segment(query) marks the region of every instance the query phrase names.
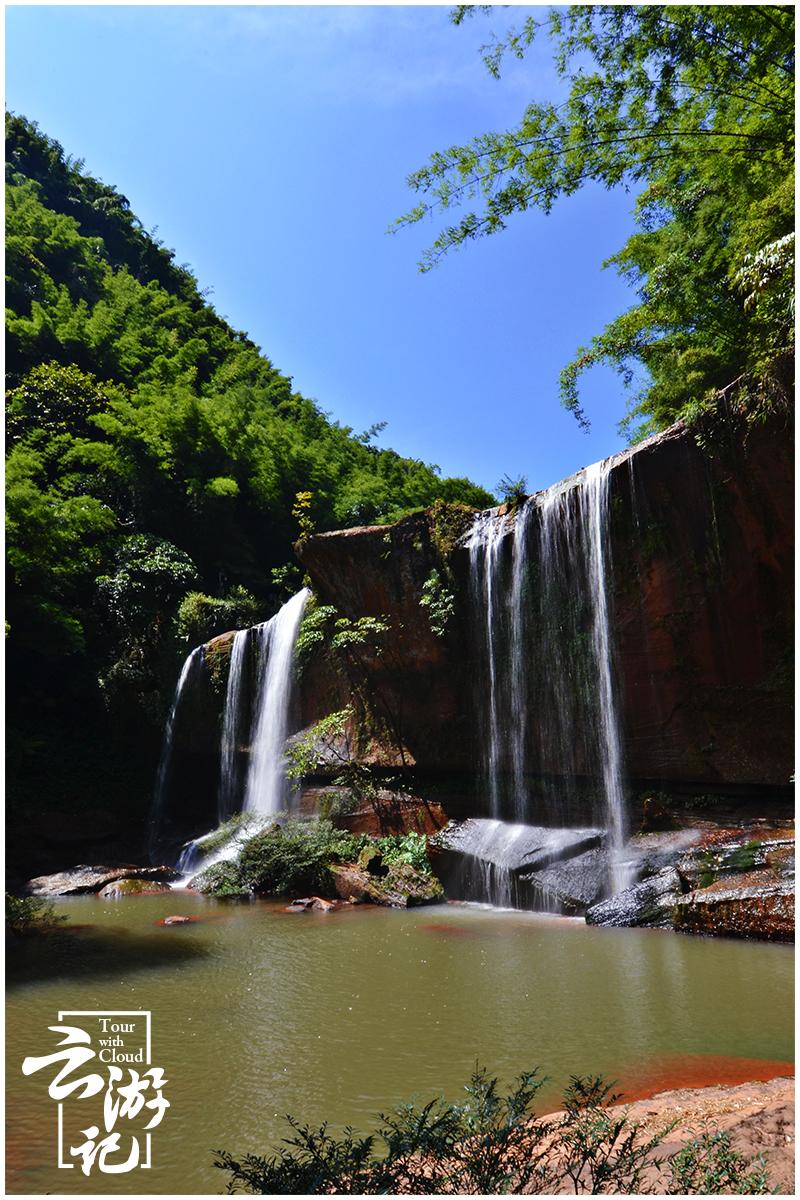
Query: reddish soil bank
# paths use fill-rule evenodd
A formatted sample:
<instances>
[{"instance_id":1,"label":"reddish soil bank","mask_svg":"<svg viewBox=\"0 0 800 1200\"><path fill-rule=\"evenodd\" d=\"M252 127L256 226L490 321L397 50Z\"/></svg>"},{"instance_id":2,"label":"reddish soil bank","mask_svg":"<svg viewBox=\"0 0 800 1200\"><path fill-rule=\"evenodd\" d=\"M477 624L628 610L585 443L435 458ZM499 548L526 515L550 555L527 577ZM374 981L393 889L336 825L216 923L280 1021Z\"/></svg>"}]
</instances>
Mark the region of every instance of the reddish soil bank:
<instances>
[{"instance_id":1,"label":"reddish soil bank","mask_svg":"<svg viewBox=\"0 0 800 1200\"><path fill-rule=\"evenodd\" d=\"M729 1132L733 1148L751 1158L763 1152L767 1162L770 1188L778 1195L795 1195L794 1079L774 1078L763 1082L661 1091L647 1099L638 1100L629 1105L629 1120L641 1124L643 1136L651 1136L671 1121L677 1120L676 1128L667 1136L657 1152L659 1157L668 1158L689 1141L708 1129ZM661 1193L668 1175L653 1167L645 1176L644 1185L649 1194Z\"/></svg>"}]
</instances>

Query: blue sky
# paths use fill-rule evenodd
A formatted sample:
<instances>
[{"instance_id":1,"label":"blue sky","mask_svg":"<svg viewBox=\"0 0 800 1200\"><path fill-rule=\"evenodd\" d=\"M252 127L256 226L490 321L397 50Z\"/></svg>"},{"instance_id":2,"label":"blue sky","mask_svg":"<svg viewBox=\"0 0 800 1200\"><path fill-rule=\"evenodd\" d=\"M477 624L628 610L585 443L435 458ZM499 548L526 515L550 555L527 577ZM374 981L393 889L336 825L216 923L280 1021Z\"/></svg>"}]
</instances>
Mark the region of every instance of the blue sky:
<instances>
[{"instance_id":1,"label":"blue sky","mask_svg":"<svg viewBox=\"0 0 800 1200\"><path fill-rule=\"evenodd\" d=\"M526 8L451 26L447 6L371 7L10 6L6 8L6 104L34 120L92 172L124 192L139 218L192 267L214 306L236 327L245 329L303 393L356 432L387 420L379 443L494 488L503 474L527 476L530 489L542 487L623 445L615 427L626 406L621 384L611 372L596 370L586 377L583 396L593 428L587 437L558 403L557 374L575 350L634 299L614 271L599 268L632 231L632 196L591 188L559 203L551 214L523 213L500 235L469 246L424 276L416 264L439 227L432 222L388 236L387 227L415 202L404 178L438 149L517 122L527 101L557 95L558 84L545 46L493 81L477 53L495 25L519 20Z\"/></svg>"}]
</instances>

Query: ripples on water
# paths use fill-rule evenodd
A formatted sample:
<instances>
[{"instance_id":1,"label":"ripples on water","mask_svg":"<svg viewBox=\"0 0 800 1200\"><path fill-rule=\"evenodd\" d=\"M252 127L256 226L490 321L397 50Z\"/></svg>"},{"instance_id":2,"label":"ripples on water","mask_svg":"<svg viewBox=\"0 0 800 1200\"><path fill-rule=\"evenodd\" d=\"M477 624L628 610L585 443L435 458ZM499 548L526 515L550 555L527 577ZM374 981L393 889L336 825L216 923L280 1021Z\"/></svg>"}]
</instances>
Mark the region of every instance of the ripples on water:
<instances>
[{"instance_id":1,"label":"ripples on water","mask_svg":"<svg viewBox=\"0 0 800 1200\"><path fill-rule=\"evenodd\" d=\"M287 1133L283 1115L365 1129L375 1114L411 1097L458 1096L477 1059L505 1081L537 1064L553 1080L541 1097L543 1108L554 1107L568 1074L595 1072L618 1078L632 1094L661 1086L773 1075L793 1058L792 951L790 947L685 937L659 931L593 929L576 920L453 905L399 912L366 907L288 915L280 904L223 905L184 893L108 901L90 896L61 904L72 925L46 939L27 940L11 955L8 1002L9 1146L10 1187L17 1192L221 1192L226 1177L211 1166L213 1149L265 1152ZM152 1009L155 1061L167 1071L172 1108L154 1138L154 1169L144 1175L86 1177L46 1165L54 1162L55 1112L43 1079L17 1073L24 1055L44 1053L46 1030L59 1009ZM160 925L171 913L198 917L189 925Z\"/></svg>"}]
</instances>

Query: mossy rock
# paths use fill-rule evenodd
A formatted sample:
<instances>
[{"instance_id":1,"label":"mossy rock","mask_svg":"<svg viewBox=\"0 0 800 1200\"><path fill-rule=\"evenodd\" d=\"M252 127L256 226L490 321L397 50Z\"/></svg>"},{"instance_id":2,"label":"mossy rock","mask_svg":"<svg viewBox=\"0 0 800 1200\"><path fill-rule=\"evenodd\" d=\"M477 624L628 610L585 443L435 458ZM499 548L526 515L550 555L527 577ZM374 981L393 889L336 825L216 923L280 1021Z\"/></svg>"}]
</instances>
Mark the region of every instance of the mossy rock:
<instances>
[{"instance_id":1,"label":"mossy rock","mask_svg":"<svg viewBox=\"0 0 800 1200\"><path fill-rule=\"evenodd\" d=\"M397 864L391 868L385 882L387 887L405 894L408 905L440 902L444 900L444 889L440 880L433 873L420 871L409 864Z\"/></svg>"},{"instance_id":2,"label":"mossy rock","mask_svg":"<svg viewBox=\"0 0 800 1200\"><path fill-rule=\"evenodd\" d=\"M376 877L357 864L334 864L329 869L335 892L342 899L399 908L442 902L444 898L444 891L440 882L433 874L420 871L408 864L398 864L390 868L384 877Z\"/></svg>"},{"instance_id":3,"label":"mossy rock","mask_svg":"<svg viewBox=\"0 0 800 1200\"><path fill-rule=\"evenodd\" d=\"M376 845L369 845L364 848L358 858L358 866L368 872L370 876L384 877L388 874L389 868L384 864L381 850Z\"/></svg>"},{"instance_id":4,"label":"mossy rock","mask_svg":"<svg viewBox=\"0 0 800 1200\"><path fill-rule=\"evenodd\" d=\"M203 870L191 880L191 886L200 893L213 896L220 899L250 898L251 892L241 878L238 865L235 861L223 861L212 865Z\"/></svg>"}]
</instances>

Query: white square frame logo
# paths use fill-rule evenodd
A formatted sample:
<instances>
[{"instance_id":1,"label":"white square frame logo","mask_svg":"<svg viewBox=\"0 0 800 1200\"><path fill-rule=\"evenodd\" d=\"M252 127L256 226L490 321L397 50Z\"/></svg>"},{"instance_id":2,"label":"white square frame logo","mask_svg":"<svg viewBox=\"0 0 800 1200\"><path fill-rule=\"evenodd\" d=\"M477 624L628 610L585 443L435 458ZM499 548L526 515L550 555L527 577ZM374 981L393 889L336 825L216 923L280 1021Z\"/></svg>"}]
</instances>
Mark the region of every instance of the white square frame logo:
<instances>
[{"instance_id":1,"label":"white square frame logo","mask_svg":"<svg viewBox=\"0 0 800 1200\"><path fill-rule=\"evenodd\" d=\"M59 1010L57 1019L62 1022L65 1018L74 1017L121 1018L126 1017L144 1018L146 1030L146 1065L152 1065L152 1010ZM58 1169L75 1169L75 1162L65 1162L63 1156L63 1101L59 1101L57 1110L58 1128ZM151 1169L151 1150L152 1134L148 1132L145 1136L146 1140L146 1148L145 1161L138 1164L140 1169Z\"/></svg>"}]
</instances>

